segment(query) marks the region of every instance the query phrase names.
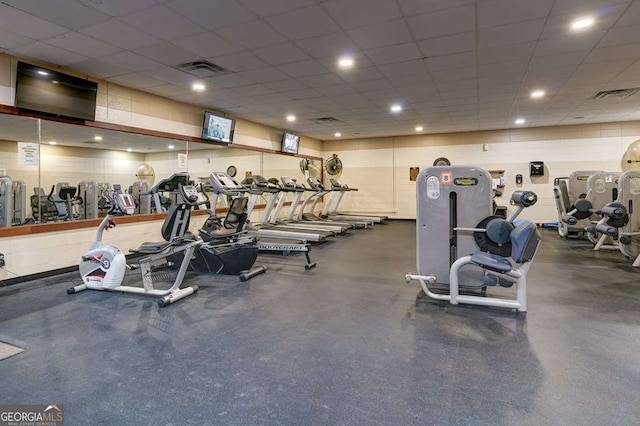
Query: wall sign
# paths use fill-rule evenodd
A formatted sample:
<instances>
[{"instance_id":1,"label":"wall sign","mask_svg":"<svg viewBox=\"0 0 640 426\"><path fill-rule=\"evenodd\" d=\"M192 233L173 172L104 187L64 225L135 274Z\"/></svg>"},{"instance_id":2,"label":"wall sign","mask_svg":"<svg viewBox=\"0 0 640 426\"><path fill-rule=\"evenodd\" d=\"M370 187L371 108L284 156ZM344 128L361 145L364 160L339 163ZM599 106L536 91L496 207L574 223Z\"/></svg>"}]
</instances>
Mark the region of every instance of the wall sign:
<instances>
[{"instance_id":1,"label":"wall sign","mask_svg":"<svg viewBox=\"0 0 640 426\"><path fill-rule=\"evenodd\" d=\"M37 166L39 162L39 144L35 143L23 142L18 142L18 165Z\"/></svg>"}]
</instances>

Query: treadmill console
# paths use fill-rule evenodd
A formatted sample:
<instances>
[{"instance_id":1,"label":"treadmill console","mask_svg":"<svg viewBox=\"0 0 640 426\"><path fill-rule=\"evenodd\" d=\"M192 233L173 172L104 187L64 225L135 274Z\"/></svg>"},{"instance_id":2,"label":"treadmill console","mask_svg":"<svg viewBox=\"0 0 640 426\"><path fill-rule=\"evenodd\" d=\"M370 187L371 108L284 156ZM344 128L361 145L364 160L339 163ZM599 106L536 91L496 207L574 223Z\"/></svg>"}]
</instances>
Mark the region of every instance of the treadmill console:
<instances>
[{"instance_id":1,"label":"treadmill console","mask_svg":"<svg viewBox=\"0 0 640 426\"><path fill-rule=\"evenodd\" d=\"M212 172L209 178L209 182L216 192L240 191L245 189L243 185L240 184L225 172Z\"/></svg>"},{"instance_id":2,"label":"treadmill console","mask_svg":"<svg viewBox=\"0 0 640 426\"><path fill-rule=\"evenodd\" d=\"M253 174L253 181L252 185L266 192L277 192L280 190L279 186L270 182L262 176Z\"/></svg>"},{"instance_id":3,"label":"treadmill console","mask_svg":"<svg viewBox=\"0 0 640 426\"><path fill-rule=\"evenodd\" d=\"M316 178L309 177L307 180L307 181L311 188L317 191L324 190L325 190L324 185Z\"/></svg>"},{"instance_id":4,"label":"treadmill console","mask_svg":"<svg viewBox=\"0 0 640 426\"><path fill-rule=\"evenodd\" d=\"M180 185L184 186L189 184L189 175L186 173L174 173L169 177L161 180L151 188L150 192L153 193L168 191L166 192L177 192Z\"/></svg>"}]
</instances>

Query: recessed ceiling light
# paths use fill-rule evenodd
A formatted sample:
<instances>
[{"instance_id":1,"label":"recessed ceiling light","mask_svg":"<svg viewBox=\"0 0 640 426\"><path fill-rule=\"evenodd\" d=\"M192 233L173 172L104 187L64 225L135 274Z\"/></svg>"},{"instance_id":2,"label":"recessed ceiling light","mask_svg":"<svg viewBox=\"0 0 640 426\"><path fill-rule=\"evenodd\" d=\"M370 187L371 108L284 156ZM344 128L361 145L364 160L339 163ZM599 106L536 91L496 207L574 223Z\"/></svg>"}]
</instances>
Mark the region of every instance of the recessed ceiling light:
<instances>
[{"instance_id":1,"label":"recessed ceiling light","mask_svg":"<svg viewBox=\"0 0 640 426\"><path fill-rule=\"evenodd\" d=\"M343 135L339 132L337 132L333 135L335 135L335 137L340 137Z\"/></svg>"},{"instance_id":2,"label":"recessed ceiling light","mask_svg":"<svg viewBox=\"0 0 640 426\"><path fill-rule=\"evenodd\" d=\"M205 90L205 85L202 83L195 83L193 84L192 85L192 90L201 92Z\"/></svg>"},{"instance_id":3,"label":"recessed ceiling light","mask_svg":"<svg viewBox=\"0 0 640 426\"><path fill-rule=\"evenodd\" d=\"M168 149L172 150L176 147L174 145L168 145Z\"/></svg>"},{"instance_id":4,"label":"recessed ceiling light","mask_svg":"<svg viewBox=\"0 0 640 426\"><path fill-rule=\"evenodd\" d=\"M354 65L354 61L353 58L349 57L343 57L339 59L338 63L339 67L344 68L349 68L353 66Z\"/></svg>"},{"instance_id":5,"label":"recessed ceiling light","mask_svg":"<svg viewBox=\"0 0 640 426\"><path fill-rule=\"evenodd\" d=\"M45 71L40 70L36 72L41 75L45 75L45 76L49 74Z\"/></svg>"},{"instance_id":6,"label":"recessed ceiling light","mask_svg":"<svg viewBox=\"0 0 640 426\"><path fill-rule=\"evenodd\" d=\"M416 126L415 129L418 132L422 132L424 130L423 126Z\"/></svg>"},{"instance_id":7,"label":"recessed ceiling light","mask_svg":"<svg viewBox=\"0 0 640 426\"><path fill-rule=\"evenodd\" d=\"M96 135L95 137L94 135L94 140L97 141L101 141L103 140L102 136Z\"/></svg>"},{"instance_id":8,"label":"recessed ceiling light","mask_svg":"<svg viewBox=\"0 0 640 426\"><path fill-rule=\"evenodd\" d=\"M394 113L398 113L402 111L402 106L399 104L395 104L390 107L390 111Z\"/></svg>"},{"instance_id":9,"label":"recessed ceiling light","mask_svg":"<svg viewBox=\"0 0 640 426\"><path fill-rule=\"evenodd\" d=\"M51 145L57 145L57 142L55 141L49 141L48 143Z\"/></svg>"},{"instance_id":10,"label":"recessed ceiling light","mask_svg":"<svg viewBox=\"0 0 640 426\"><path fill-rule=\"evenodd\" d=\"M286 120L289 122L293 122L296 121L296 116L292 114L290 114L286 116Z\"/></svg>"},{"instance_id":11,"label":"recessed ceiling light","mask_svg":"<svg viewBox=\"0 0 640 426\"><path fill-rule=\"evenodd\" d=\"M533 98L540 98L544 96L545 94L546 93L542 90L536 90L532 92L531 92L530 96Z\"/></svg>"},{"instance_id":12,"label":"recessed ceiling light","mask_svg":"<svg viewBox=\"0 0 640 426\"><path fill-rule=\"evenodd\" d=\"M526 120L523 118L518 118L513 122L518 125L523 124L524 124Z\"/></svg>"},{"instance_id":13,"label":"recessed ceiling light","mask_svg":"<svg viewBox=\"0 0 640 426\"><path fill-rule=\"evenodd\" d=\"M132 152L133 151L132 148L127 148L126 151L128 152Z\"/></svg>"},{"instance_id":14,"label":"recessed ceiling light","mask_svg":"<svg viewBox=\"0 0 640 426\"><path fill-rule=\"evenodd\" d=\"M591 17L584 17L572 22L571 24L571 28L575 30L583 29L593 25L594 21L595 20Z\"/></svg>"}]
</instances>

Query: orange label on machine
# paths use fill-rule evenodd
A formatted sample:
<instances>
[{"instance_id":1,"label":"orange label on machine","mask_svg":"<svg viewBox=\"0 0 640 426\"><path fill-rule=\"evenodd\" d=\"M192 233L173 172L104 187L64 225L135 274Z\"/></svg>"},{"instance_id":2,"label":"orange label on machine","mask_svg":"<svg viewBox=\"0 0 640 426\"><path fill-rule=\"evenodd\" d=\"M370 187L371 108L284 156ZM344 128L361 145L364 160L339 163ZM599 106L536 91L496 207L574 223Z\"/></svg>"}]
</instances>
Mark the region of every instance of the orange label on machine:
<instances>
[{"instance_id":1,"label":"orange label on machine","mask_svg":"<svg viewBox=\"0 0 640 426\"><path fill-rule=\"evenodd\" d=\"M453 181L452 171L444 171L440 173L440 183L443 185L450 185L454 182Z\"/></svg>"}]
</instances>

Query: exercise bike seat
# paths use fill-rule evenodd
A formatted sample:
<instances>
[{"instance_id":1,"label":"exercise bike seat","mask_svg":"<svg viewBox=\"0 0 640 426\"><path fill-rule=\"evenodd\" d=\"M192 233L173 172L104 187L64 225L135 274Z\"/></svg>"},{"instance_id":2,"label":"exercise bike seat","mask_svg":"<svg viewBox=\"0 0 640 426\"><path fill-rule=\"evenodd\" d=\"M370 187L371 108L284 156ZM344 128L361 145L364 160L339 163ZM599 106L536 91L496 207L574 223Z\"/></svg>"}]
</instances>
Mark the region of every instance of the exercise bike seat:
<instances>
[{"instance_id":1,"label":"exercise bike seat","mask_svg":"<svg viewBox=\"0 0 640 426\"><path fill-rule=\"evenodd\" d=\"M507 258L497 255L489 253L483 252L474 252L471 256L471 262L472 262L485 269L501 273L509 272L512 268L512 264Z\"/></svg>"}]
</instances>

